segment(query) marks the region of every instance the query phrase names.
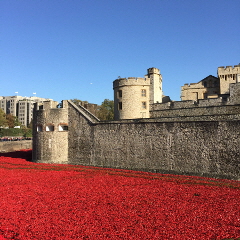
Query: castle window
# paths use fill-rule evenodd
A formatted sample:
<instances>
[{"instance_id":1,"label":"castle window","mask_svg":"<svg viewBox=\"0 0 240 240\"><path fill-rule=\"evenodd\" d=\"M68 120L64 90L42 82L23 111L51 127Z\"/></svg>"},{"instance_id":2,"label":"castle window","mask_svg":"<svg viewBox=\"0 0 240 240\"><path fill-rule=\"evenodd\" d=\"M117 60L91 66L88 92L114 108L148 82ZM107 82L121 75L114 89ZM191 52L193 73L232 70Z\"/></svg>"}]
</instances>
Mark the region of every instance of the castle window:
<instances>
[{"instance_id":1,"label":"castle window","mask_svg":"<svg viewBox=\"0 0 240 240\"><path fill-rule=\"evenodd\" d=\"M121 98L122 98L122 90L119 90L118 93L118 97Z\"/></svg>"},{"instance_id":2,"label":"castle window","mask_svg":"<svg viewBox=\"0 0 240 240\"><path fill-rule=\"evenodd\" d=\"M118 105L118 110L122 110L122 102L119 102Z\"/></svg>"},{"instance_id":3,"label":"castle window","mask_svg":"<svg viewBox=\"0 0 240 240\"><path fill-rule=\"evenodd\" d=\"M47 125L46 127L46 131L54 131L54 126L52 125Z\"/></svg>"},{"instance_id":4,"label":"castle window","mask_svg":"<svg viewBox=\"0 0 240 240\"><path fill-rule=\"evenodd\" d=\"M142 102L142 109L146 109L147 107L146 102Z\"/></svg>"},{"instance_id":5,"label":"castle window","mask_svg":"<svg viewBox=\"0 0 240 240\"><path fill-rule=\"evenodd\" d=\"M68 131L68 126L65 124L60 124L59 127L59 131Z\"/></svg>"},{"instance_id":6,"label":"castle window","mask_svg":"<svg viewBox=\"0 0 240 240\"><path fill-rule=\"evenodd\" d=\"M42 132L43 130L42 125L38 125L37 128L37 132Z\"/></svg>"},{"instance_id":7,"label":"castle window","mask_svg":"<svg viewBox=\"0 0 240 240\"><path fill-rule=\"evenodd\" d=\"M225 75L225 80L227 80L227 75Z\"/></svg>"},{"instance_id":8,"label":"castle window","mask_svg":"<svg viewBox=\"0 0 240 240\"><path fill-rule=\"evenodd\" d=\"M235 80L235 74L233 74L233 80Z\"/></svg>"},{"instance_id":9,"label":"castle window","mask_svg":"<svg viewBox=\"0 0 240 240\"><path fill-rule=\"evenodd\" d=\"M142 97L146 97L146 89L142 89L141 91L141 95Z\"/></svg>"}]
</instances>

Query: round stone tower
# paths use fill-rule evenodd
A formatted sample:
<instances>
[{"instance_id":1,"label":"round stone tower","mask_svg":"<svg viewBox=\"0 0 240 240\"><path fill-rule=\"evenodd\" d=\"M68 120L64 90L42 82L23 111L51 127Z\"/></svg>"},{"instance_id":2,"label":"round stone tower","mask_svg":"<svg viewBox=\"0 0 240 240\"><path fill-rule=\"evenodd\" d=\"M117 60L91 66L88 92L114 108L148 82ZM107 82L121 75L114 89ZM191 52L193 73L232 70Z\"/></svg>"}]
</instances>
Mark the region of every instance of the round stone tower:
<instances>
[{"instance_id":1,"label":"round stone tower","mask_svg":"<svg viewBox=\"0 0 240 240\"><path fill-rule=\"evenodd\" d=\"M159 102L160 104L162 101L162 77L160 74L160 70L156 68L148 68L148 74L143 78L137 78L133 77L116 79L113 83L114 95L114 120L128 119L145 118L149 118L149 114L150 104Z\"/></svg>"},{"instance_id":2,"label":"round stone tower","mask_svg":"<svg viewBox=\"0 0 240 240\"><path fill-rule=\"evenodd\" d=\"M57 108L57 102L51 101L47 101L42 104L44 105L39 105L39 103L35 103L33 115L33 160L37 162L60 163L68 163L68 119L67 102L63 100L63 104L62 108Z\"/></svg>"}]
</instances>

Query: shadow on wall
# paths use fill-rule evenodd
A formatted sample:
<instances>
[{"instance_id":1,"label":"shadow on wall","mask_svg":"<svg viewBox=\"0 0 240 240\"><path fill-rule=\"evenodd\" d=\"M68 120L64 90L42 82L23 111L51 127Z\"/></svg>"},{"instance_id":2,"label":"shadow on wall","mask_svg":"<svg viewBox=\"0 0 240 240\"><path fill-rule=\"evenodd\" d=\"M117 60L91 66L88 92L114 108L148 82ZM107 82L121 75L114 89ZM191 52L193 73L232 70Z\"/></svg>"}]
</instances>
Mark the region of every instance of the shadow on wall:
<instances>
[{"instance_id":1,"label":"shadow on wall","mask_svg":"<svg viewBox=\"0 0 240 240\"><path fill-rule=\"evenodd\" d=\"M31 161L32 159L32 150L20 150L22 151L17 151L4 153L0 153L0 157L5 157L16 158L20 158L24 159L28 161Z\"/></svg>"}]
</instances>

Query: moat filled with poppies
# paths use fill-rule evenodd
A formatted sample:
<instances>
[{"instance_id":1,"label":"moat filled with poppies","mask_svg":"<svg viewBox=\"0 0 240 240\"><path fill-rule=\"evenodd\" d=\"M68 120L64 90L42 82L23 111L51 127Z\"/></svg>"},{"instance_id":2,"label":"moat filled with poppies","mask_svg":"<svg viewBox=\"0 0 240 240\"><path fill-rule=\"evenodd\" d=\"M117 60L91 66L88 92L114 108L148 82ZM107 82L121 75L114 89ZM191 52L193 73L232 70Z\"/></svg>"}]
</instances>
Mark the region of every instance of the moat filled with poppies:
<instances>
[{"instance_id":1,"label":"moat filled with poppies","mask_svg":"<svg viewBox=\"0 0 240 240\"><path fill-rule=\"evenodd\" d=\"M240 237L240 182L236 181L155 173L74 165L47 164L30 162L31 156L31 150L24 150L16 152L0 154L0 187L1 191L0 224L0 239L111 239L219 239L236 239Z\"/></svg>"}]
</instances>

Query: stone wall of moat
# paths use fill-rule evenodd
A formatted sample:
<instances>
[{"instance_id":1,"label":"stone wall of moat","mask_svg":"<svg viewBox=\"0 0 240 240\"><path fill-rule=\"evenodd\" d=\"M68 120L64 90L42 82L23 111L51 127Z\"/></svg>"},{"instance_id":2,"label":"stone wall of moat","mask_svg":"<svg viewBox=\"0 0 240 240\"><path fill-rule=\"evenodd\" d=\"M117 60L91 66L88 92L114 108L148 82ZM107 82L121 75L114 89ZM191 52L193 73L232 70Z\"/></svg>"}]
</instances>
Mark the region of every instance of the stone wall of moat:
<instances>
[{"instance_id":1,"label":"stone wall of moat","mask_svg":"<svg viewBox=\"0 0 240 240\"><path fill-rule=\"evenodd\" d=\"M152 118L101 122L81 106L76 106L70 101L64 101L62 108L56 108L48 101L42 106L35 106L33 126L33 161L53 163L63 163L87 165L103 167L118 168L170 173L186 174L225 178L240 179L240 83L230 87L230 98L220 105L215 102L212 106L212 101L196 104L191 102L175 103L171 105L153 105L152 114L157 114Z\"/></svg>"},{"instance_id":2,"label":"stone wall of moat","mask_svg":"<svg viewBox=\"0 0 240 240\"><path fill-rule=\"evenodd\" d=\"M136 121L118 121L93 123L86 119L75 109L69 106L69 139L68 162L72 164L79 164L105 167L131 169L158 172L187 174L238 179L240 178L240 163L239 159L240 153L240 139L239 137L240 121L227 120L221 121L202 121L174 122L163 122L157 119L153 121L144 119Z\"/></svg>"}]
</instances>

